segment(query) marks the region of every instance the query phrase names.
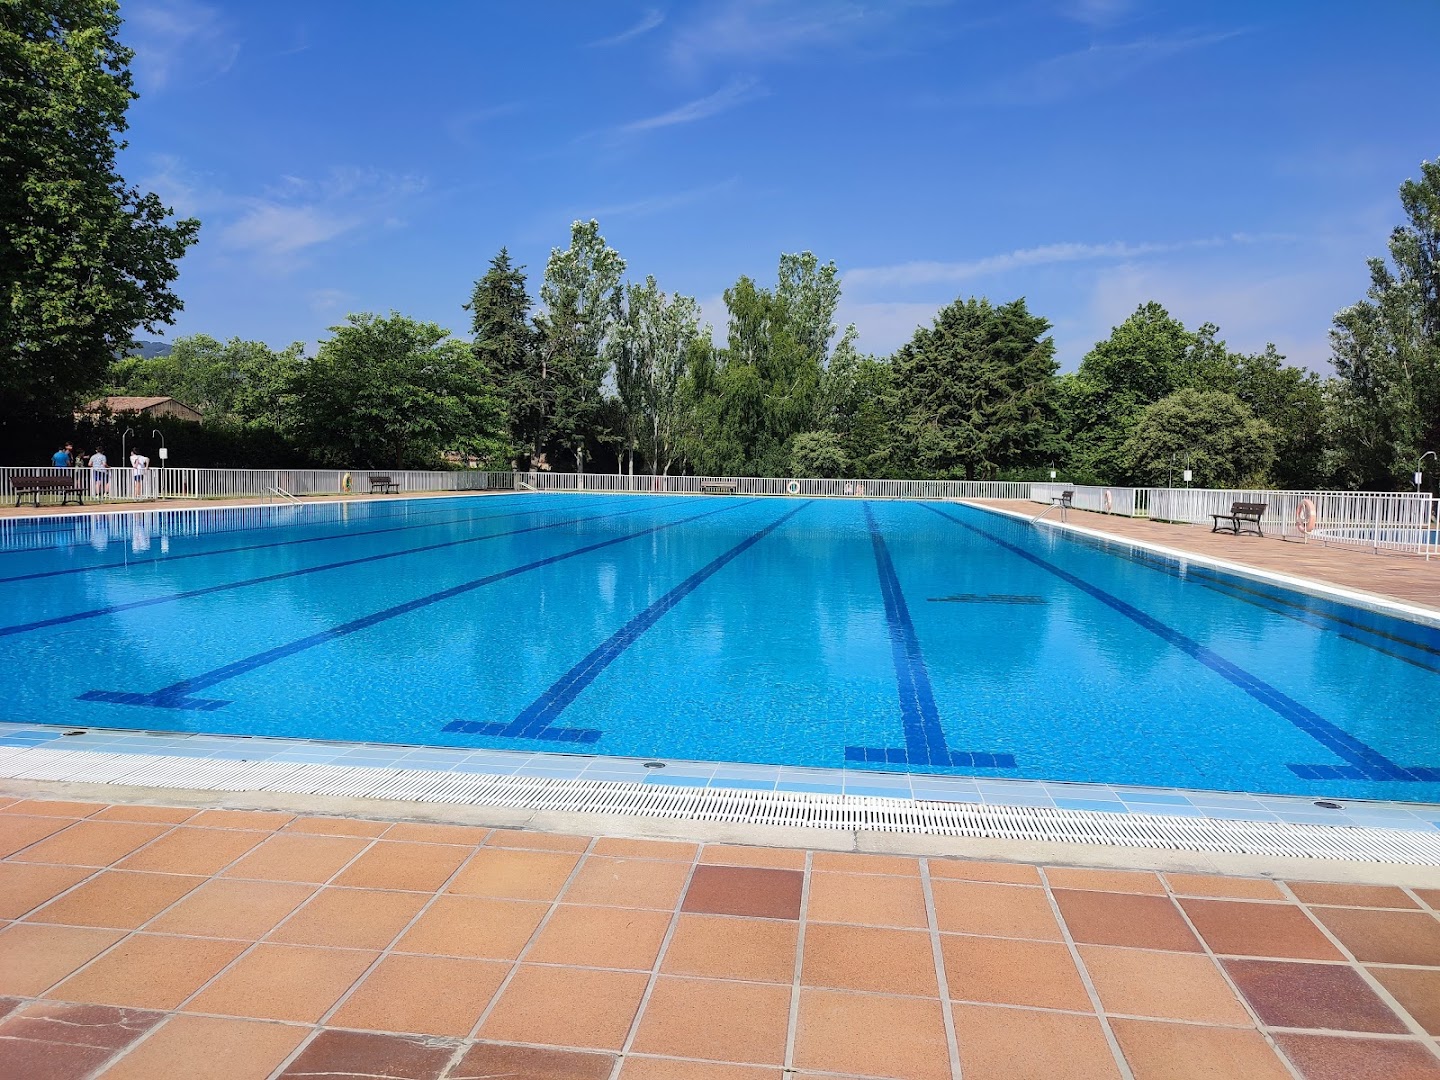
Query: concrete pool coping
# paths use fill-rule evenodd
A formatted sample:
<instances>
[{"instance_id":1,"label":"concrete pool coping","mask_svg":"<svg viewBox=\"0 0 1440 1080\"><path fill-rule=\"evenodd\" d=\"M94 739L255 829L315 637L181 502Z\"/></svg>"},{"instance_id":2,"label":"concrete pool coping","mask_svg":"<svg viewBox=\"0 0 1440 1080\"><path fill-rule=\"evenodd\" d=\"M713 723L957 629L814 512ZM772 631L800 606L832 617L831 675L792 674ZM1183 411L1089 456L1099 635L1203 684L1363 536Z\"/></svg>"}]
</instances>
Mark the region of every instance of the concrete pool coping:
<instances>
[{"instance_id":1,"label":"concrete pool coping","mask_svg":"<svg viewBox=\"0 0 1440 1080\"><path fill-rule=\"evenodd\" d=\"M1094 785L919 777L974 788L890 796L845 794L849 770L828 770L839 783L832 791L742 789L731 776L714 776L704 789L665 783L668 768L700 769L701 762L663 762L665 770L648 770L642 760L573 755L90 729L81 735L0 724L0 789L115 801L179 800L187 804L351 815L384 814L503 827L896 854L939 855L1238 874L1310 875L1323 880L1380 882L1428 887L1440 885L1440 805L1357 802L1320 815L1310 799L1115 787L1118 810L1069 809L1042 793ZM1263 820L1234 805L1248 799L1269 808ZM629 768L630 778L599 779L596 773ZM910 774L869 773L862 778L910 780ZM747 768L712 762L716 772ZM797 770L815 779L827 770Z\"/></svg>"}]
</instances>

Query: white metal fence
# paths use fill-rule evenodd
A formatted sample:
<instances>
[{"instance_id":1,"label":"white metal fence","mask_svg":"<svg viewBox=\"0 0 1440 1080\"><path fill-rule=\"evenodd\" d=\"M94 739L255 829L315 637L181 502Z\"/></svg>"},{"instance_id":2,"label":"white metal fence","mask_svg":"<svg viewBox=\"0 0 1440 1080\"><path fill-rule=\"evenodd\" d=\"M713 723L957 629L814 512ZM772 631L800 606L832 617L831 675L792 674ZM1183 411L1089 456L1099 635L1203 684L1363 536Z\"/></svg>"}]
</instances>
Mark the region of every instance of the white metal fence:
<instances>
[{"instance_id":1,"label":"white metal fence","mask_svg":"<svg viewBox=\"0 0 1440 1080\"><path fill-rule=\"evenodd\" d=\"M17 476L46 476L67 478L81 490L83 499L101 501L181 498L201 499L288 495L333 495L370 492L372 477L387 476L401 493L511 489L514 484L514 473L470 470L436 471L273 469L256 470L238 469L150 468L137 473L124 466L95 471L89 468L0 467L0 497L14 499L18 496L10 478ZM42 501L51 497L42 493Z\"/></svg>"},{"instance_id":2,"label":"white metal fence","mask_svg":"<svg viewBox=\"0 0 1440 1080\"><path fill-rule=\"evenodd\" d=\"M673 476L532 472L515 474L516 487L540 491L646 492L681 494L714 491L729 491L741 495L792 495L816 497L851 497L937 500L974 498L1025 499L1030 497L1031 484L1026 482L933 480L904 480Z\"/></svg>"},{"instance_id":3,"label":"white metal fence","mask_svg":"<svg viewBox=\"0 0 1440 1080\"><path fill-rule=\"evenodd\" d=\"M1153 520L1214 526L1212 514L1228 514L1234 502L1265 503L1261 527L1270 535L1430 556L1440 553L1439 501L1427 494L1403 493L1222 489L1097 487L1054 483L1031 484L1030 500L1047 503L1067 491L1073 491L1073 507ZM1308 501L1314 512L1313 527L1308 531L1300 525L1301 504Z\"/></svg>"},{"instance_id":4,"label":"white metal fence","mask_svg":"<svg viewBox=\"0 0 1440 1080\"><path fill-rule=\"evenodd\" d=\"M0 467L0 498L15 498L12 476L68 477L88 501L304 496L370 492L372 477L385 476L403 493L496 490L687 493L724 492L747 495L943 500L948 499L1025 499L1045 503L1071 490L1075 508L1154 520L1211 525L1211 514L1228 513L1232 502L1265 502L1263 527L1268 534L1381 550L1440 555L1440 501L1428 495L1404 493L1103 487L1030 482L670 476L528 472L272 469L268 470L153 468L136 475L128 467L94 471L88 468ZM1306 499L1315 507L1315 525L1308 533L1299 526L1299 509Z\"/></svg>"}]
</instances>

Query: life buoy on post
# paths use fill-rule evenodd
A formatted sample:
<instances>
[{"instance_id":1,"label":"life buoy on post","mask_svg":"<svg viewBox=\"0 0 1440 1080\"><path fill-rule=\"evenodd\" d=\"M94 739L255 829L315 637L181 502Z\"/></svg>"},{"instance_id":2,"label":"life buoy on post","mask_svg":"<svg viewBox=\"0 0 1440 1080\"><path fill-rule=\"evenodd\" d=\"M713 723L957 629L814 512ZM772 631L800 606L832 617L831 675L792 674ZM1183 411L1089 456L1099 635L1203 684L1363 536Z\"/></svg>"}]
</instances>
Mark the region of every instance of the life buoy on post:
<instances>
[{"instance_id":1,"label":"life buoy on post","mask_svg":"<svg viewBox=\"0 0 1440 1080\"><path fill-rule=\"evenodd\" d=\"M1112 493L1109 489L1105 489L1103 495L1103 504L1105 512L1110 513L1113 508L1113 498Z\"/></svg>"},{"instance_id":2,"label":"life buoy on post","mask_svg":"<svg viewBox=\"0 0 1440 1080\"><path fill-rule=\"evenodd\" d=\"M352 489L352 475L347 471L342 478L342 489L344 493L349 493Z\"/></svg>"},{"instance_id":3,"label":"life buoy on post","mask_svg":"<svg viewBox=\"0 0 1440 1080\"><path fill-rule=\"evenodd\" d=\"M1316 506L1312 499L1306 498L1301 500L1296 511L1296 526L1302 534L1308 534L1315 528L1318 518Z\"/></svg>"},{"instance_id":4,"label":"life buoy on post","mask_svg":"<svg viewBox=\"0 0 1440 1080\"><path fill-rule=\"evenodd\" d=\"M798 480L791 480L787 483L786 488L787 492L791 495L799 495L801 488L801 486Z\"/></svg>"}]
</instances>

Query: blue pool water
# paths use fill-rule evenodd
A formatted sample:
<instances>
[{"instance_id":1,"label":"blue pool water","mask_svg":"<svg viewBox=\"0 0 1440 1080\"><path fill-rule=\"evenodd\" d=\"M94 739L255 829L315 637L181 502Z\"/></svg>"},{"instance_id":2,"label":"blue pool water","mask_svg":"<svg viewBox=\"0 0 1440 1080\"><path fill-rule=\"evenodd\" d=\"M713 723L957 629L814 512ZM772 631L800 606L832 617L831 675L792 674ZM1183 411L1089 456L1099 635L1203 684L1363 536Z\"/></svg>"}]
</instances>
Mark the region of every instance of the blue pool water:
<instances>
[{"instance_id":1,"label":"blue pool water","mask_svg":"<svg viewBox=\"0 0 1440 1080\"><path fill-rule=\"evenodd\" d=\"M1428 801L1440 801L1440 631L1199 567L1057 534L1002 515L947 503L529 494L508 496L17 520L0 530L0 668L7 676L0 721L214 732Z\"/></svg>"}]
</instances>

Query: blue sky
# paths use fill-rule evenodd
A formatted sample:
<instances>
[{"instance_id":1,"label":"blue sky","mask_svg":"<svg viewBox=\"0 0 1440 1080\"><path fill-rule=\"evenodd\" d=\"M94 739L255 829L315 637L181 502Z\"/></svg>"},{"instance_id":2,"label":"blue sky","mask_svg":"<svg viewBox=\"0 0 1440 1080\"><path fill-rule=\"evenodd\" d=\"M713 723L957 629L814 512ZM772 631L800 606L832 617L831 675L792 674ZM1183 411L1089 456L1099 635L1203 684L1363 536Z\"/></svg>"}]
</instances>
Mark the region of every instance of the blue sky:
<instances>
[{"instance_id":1,"label":"blue sky","mask_svg":"<svg viewBox=\"0 0 1440 1080\"><path fill-rule=\"evenodd\" d=\"M1191 325L1213 320L1233 347L1257 349L1274 340L1291 359L1324 370L1331 314L1364 294L1367 256L1380 254L1399 213L1396 187L1440 150L1434 97L1440 4L1419 0L1174 3L1133 0L1017 0L1011 3L734 0L682 4L543 2L524 4L121 0L140 98L133 108L124 172L204 223L177 285L187 307L168 336L191 333L313 343L348 311L400 311L465 332L463 301L501 244L528 267L534 296L550 247L566 244L571 220L595 216L637 280L654 273L663 288L693 294L723 332L722 290L742 272L769 283L780 252L809 249L842 268L842 321L858 324L863 349L889 353L957 295L1021 296L1053 322L1062 367L1072 370L1090 344L1143 301L1156 298Z\"/></svg>"}]
</instances>

